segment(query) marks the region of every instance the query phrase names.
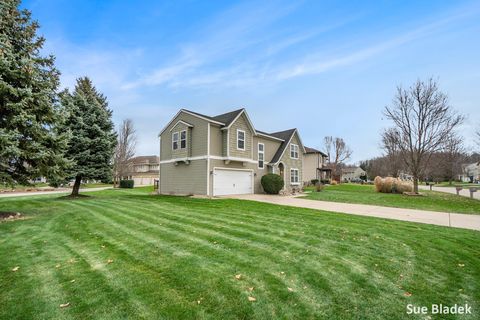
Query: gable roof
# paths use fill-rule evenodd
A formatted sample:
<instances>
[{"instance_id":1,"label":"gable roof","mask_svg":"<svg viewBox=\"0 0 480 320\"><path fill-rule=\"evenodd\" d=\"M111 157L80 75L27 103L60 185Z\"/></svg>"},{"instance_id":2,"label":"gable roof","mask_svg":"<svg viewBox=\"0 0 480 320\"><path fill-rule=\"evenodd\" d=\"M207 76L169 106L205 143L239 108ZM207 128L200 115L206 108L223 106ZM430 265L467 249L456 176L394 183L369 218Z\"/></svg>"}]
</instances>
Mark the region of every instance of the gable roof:
<instances>
[{"instance_id":1,"label":"gable roof","mask_svg":"<svg viewBox=\"0 0 480 320\"><path fill-rule=\"evenodd\" d=\"M327 157L327 155L323 152L317 149L308 147L305 146L305 150L307 154L316 153L318 153L325 157Z\"/></svg>"},{"instance_id":2,"label":"gable roof","mask_svg":"<svg viewBox=\"0 0 480 320\"><path fill-rule=\"evenodd\" d=\"M129 162L133 164L158 164L159 162L159 157L155 155L150 155L152 156L139 156L132 158L131 158Z\"/></svg>"},{"instance_id":3,"label":"gable roof","mask_svg":"<svg viewBox=\"0 0 480 320\"><path fill-rule=\"evenodd\" d=\"M289 144L291 139L296 131L296 129L290 129L288 130L272 133L270 135L283 140L283 141L275 154L270 162L271 163L276 163L279 161L283 154L286 148Z\"/></svg>"},{"instance_id":4,"label":"gable roof","mask_svg":"<svg viewBox=\"0 0 480 320\"><path fill-rule=\"evenodd\" d=\"M212 117L217 121L224 123L224 126L229 127L232 123L245 109L242 108L237 110L222 114Z\"/></svg>"}]
</instances>

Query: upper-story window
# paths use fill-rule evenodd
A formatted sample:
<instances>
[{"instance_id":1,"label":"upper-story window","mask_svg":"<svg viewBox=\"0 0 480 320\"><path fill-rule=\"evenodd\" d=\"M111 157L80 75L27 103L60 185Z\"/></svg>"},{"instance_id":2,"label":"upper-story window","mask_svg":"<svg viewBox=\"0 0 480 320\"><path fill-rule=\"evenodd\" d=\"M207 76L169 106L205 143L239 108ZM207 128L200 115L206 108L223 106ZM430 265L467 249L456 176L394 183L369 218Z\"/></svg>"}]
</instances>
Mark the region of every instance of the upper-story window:
<instances>
[{"instance_id":1,"label":"upper-story window","mask_svg":"<svg viewBox=\"0 0 480 320\"><path fill-rule=\"evenodd\" d=\"M180 148L186 148L186 145L187 141L186 143L187 139L186 141L187 134L186 130L182 130L184 131L181 131L180 136Z\"/></svg>"},{"instance_id":2,"label":"upper-story window","mask_svg":"<svg viewBox=\"0 0 480 320\"><path fill-rule=\"evenodd\" d=\"M241 150L245 150L245 131L241 130L237 130L237 149Z\"/></svg>"},{"instance_id":3,"label":"upper-story window","mask_svg":"<svg viewBox=\"0 0 480 320\"><path fill-rule=\"evenodd\" d=\"M263 143L259 143L258 146L258 168L263 169L264 167L264 157L265 147Z\"/></svg>"},{"instance_id":4,"label":"upper-story window","mask_svg":"<svg viewBox=\"0 0 480 320\"><path fill-rule=\"evenodd\" d=\"M172 148L173 150L177 150L179 146L178 141L179 143L179 134L178 132L174 132L172 135Z\"/></svg>"},{"instance_id":5,"label":"upper-story window","mask_svg":"<svg viewBox=\"0 0 480 320\"><path fill-rule=\"evenodd\" d=\"M293 159L298 159L299 157L299 146L295 144L291 144L290 147L290 157Z\"/></svg>"},{"instance_id":6,"label":"upper-story window","mask_svg":"<svg viewBox=\"0 0 480 320\"><path fill-rule=\"evenodd\" d=\"M185 130L178 132L174 132L172 135L172 148L173 150L182 149L186 148L187 144L187 134L186 130Z\"/></svg>"}]
</instances>

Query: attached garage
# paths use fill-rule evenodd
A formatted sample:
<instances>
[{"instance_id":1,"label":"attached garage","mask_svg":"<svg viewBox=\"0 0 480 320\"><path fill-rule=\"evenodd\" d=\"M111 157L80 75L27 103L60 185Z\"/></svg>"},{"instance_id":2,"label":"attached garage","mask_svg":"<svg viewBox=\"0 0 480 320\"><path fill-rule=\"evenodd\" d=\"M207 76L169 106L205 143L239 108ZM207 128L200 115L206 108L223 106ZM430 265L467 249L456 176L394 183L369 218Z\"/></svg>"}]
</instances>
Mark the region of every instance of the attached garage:
<instances>
[{"instance_id":1,"label":"attached garage","mask_svg":"<svg viewBox=\"0 0 480 320\"><path fill-rule=\"evenodd\" d=\"M252 170L234 169L225 169L215 168L213 171L213 195L216 196L224 195L243 194L253 194L253 184L254 178Z\"/></svg>"}]
</instances>

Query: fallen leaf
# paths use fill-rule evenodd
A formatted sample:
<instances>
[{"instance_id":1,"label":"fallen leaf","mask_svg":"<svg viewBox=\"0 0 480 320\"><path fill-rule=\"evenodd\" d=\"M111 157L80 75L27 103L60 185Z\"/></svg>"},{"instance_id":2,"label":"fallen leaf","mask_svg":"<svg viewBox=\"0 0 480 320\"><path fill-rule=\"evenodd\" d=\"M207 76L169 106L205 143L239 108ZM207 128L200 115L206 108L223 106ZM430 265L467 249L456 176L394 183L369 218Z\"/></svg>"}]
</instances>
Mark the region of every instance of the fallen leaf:
<instances>
[{"instance_id":1,"label":"fallen leaf","mask_svg":"<svg viewBox=\"0 0 480 320\"><path fill-rule=\"evenodd\" d=\"M250 287L249 286L248 291L252 292L254 289L254 287Z\"/></svg>"},{"instance_id":2,"label":"fallen leaf","mask_svg":"<svg viewBox=\"0 0 480 320\"><path fill-rule=\"evenodd\" d=\"M293 288L288 287L288 291L293 292L294 291Z\"/></svg>"},{"instance_id":3,"label":"fallen leaf","mask_svg":"<svg viewBox=\"0 0 480 320\"><path fill-rule=\"evenodd\" d=\"M69 282L73 283L77 280L73 279Z\"/></svg>"},{"instance_id":4,"label":"fallen leaf","mask_svg":"<svg viewBox=\"0 0 480 320\"><path fill-rule=\"evenodd\" d=\"M286 273L282 271L282 272L279 273L283 275Z\"/></svg>"},{"instance_id":5,"label":"fallen leaf","mask_svg":"<svg viewBox=\"0 0 480 320\"><path fill-rule=\"evenodd\" d=\"M113 263L113 260L112 259L108 259L107 262L107 264L109 264Z\"/></svg>"},{"instance_id":6,"label":"fallen leaf","mask_svg":"<svg viewBox=\"0 0 480 320\"><path fill-rule=\"evenodd\" d=\"M101 245L101 248L105 248L105 245Z\"/></svg>"},{"instance_id":7,"label":"fallen leaf","mask_svg":"<svg viewBox=\"0 0 480 320\"><path fill-rule=\"evenodd\" d=\"M70 306L70 303L66 303L64 304L60 304L60 308L65 308Z\"/></svg>"},{"instance_id":8,"label":"fallen leaf","mask_svg":"<svg viewBox=\"0 0 480 320\"><path fill-rule=\"evenodd\" d=\"M241 274L237 274L236 276L235 274L235 278L238 280L240 280L242 276Z\"/></svg>"},{"instance_id":9,"label":"fallen leaf","mask_svg":"<svg viewBox=\"0 0 480 320\"><path fill-rule=\"evenodd\" d=\"M464 264L458 264L459 267L464 267L466 265Z\"/></svg>"},{"instance_id":10,"label":"fallen leaf","mask_svg":"<svg viewBox=\"0 0 480 320\"><path fill-rule=\"evenodd\" d=\"M197 300L197 304L200 304L201 302L201 300Z\"/></svg>"},{"instance_id":11,"label":"fallen leaf","mask_svg":"<svg viewBox=\"0 0 480 320\"><path fill-rule=\"evenodd\" d=\"M404 296L409 297L413 295L409 292L406 292L405 291Z\"/></svg>"},{"instance_id":12,"label":"fallen leaf","mask_svg":"<svg viewBox=\"0 0 480 320\"><path fill-rule=\"evenodd\" d=\"M62 266L59 264L58 264L54 267L59 268Z\"/></svg>"},{"instance_id":13,"label":"fallen leaf","mask_svg":"<svg viewBox=\"0 0 480 320\"><path fill-rule=\"evenodd\" d=\"M256 301L256 298L249 296L248 299L248 301L252 302Z\"/></svg>"},{"instance_id":14,"label":"fallen leaf","mask_svg":"<svg viewBox=\"0 0 480 320\"><path fill-rule=\"evenodd\" d=\"M19 266L17 266L13 268L12 271L15 272L19 270Z\"/></svg>"}]
</instances>

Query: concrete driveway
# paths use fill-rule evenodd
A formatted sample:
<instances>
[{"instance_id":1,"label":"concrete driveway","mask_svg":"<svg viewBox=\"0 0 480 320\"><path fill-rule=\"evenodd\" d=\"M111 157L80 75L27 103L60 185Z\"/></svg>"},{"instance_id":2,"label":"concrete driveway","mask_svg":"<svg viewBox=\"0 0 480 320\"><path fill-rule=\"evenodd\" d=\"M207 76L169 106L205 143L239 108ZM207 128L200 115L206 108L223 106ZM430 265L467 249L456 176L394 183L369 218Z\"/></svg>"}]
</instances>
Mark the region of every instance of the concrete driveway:
<instances>
[{"instance_id":1,"label":"concrete driveway","mask_svg":"<svg viewBox=\"0 0 480 320\"><path fill-rule=\"evenodd\" d=\"M377 206L371 205L355 204L321 201L298 198L298 196L285 196L257 194L252 194L248 195L240 195L228 196L231 198L249 200L281 205L298 207L342 213L365 216L382 218L429 224L476 230L480 230L480 215L450 213L408 209Z\"/></svg>"},{"instance_id":2,"label":"concrete driveway","mask_svg":"<svg viewBox=\"0 0 480 320\"><path fill-rule=\"evenodd\" d=\"M456 188L454 187L437 187L433 186L432 189L434 191L456 194ZM468 188L465 188L459 192L460 195L466 197L470 197L470 192ZM478 191L473 194L474 199L476 199L480 200L480 185L477 185ZM419 184L419 188L423 190L430 190L430 186L420 185Z\"/></svg>"}]
</instances>

